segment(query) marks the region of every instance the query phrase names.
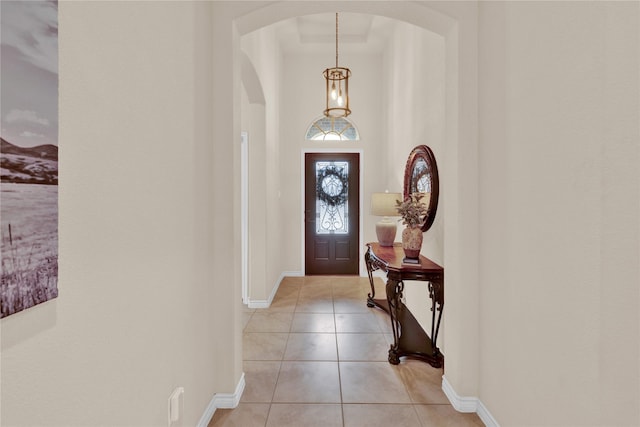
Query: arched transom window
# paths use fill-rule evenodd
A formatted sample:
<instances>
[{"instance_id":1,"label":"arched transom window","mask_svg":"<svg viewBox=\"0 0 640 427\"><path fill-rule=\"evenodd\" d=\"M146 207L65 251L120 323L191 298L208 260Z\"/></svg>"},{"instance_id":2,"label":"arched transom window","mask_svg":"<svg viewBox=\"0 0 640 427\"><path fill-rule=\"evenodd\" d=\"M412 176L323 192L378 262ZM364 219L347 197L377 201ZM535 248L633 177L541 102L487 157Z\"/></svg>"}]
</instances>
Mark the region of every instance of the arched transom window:
<instances>
[{"instance_id":1,"label":"arched transom window","mask_svg":"<svg viewBox=\"0 0 640 427\"><path fill-rule=\"evenodd\" d=\"M306 140L335 141L354 141L359 140L359 134L352 122L345 118L341 117L339 118L322 116L311 124L306 133Z\"/></svg>"}]
</instances>

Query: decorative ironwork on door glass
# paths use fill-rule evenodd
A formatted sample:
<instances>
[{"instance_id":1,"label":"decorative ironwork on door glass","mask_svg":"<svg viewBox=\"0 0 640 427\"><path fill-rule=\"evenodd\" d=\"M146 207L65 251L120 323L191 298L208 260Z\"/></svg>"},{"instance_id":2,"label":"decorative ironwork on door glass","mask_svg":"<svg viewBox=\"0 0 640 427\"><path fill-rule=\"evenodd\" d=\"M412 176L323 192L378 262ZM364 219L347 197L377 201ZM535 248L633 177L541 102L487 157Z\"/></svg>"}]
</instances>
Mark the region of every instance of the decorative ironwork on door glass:
<instances>
[{"instance_id":1,"label":"decorative ironwork on door glass","mask_svg":"<svg viewBox=\"0 0 640 427\"><path fill-rule=\"evenodd\" d=\"M345 161L332 162L326 161L318 161L315 166L316 172L316 234L348 234L349 230L348 217L348 185L349 163Z\"/></svg>"}]
</instances>

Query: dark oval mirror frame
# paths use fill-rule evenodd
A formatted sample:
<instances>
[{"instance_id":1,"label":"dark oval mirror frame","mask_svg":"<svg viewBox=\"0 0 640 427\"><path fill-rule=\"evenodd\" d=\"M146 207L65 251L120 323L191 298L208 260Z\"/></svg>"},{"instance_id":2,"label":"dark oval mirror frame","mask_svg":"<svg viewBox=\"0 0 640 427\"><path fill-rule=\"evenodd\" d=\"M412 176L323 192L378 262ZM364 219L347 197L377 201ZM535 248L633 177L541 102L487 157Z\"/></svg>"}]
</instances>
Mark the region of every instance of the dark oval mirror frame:
<instances>
[{"instance_id":1,"label":"dark oval mirror frame","mask_svg":"<svg viewBox=\"0 0 640 427\"><path fill-rule=\"evenodd\" d=\"M435 157L431 149L425 145L419 145L412 150L408 158L405 168L403 197L406 199L409 195L418 191L418 182L426 178L429 180L431 187L431 195L424 222L421 228L424 233L432 226L435 219L437 209L439 194L439 178L437 165Z\"/></svg>"}]
</instances>

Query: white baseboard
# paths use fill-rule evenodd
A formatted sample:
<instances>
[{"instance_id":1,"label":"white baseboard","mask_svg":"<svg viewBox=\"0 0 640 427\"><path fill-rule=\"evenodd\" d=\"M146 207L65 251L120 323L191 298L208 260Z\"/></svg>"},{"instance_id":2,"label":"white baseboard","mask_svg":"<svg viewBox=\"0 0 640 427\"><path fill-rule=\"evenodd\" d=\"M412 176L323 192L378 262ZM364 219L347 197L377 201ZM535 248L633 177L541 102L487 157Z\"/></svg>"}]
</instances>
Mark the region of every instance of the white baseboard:
<instances>
[{"instance_id":1,"label":"white baseboard","mask_svg":"<svg viewBox=\"0 0 640 427\"><path fill-rule=\"evenodd\" d=\"M493 417L483 403L479 400L478 401L478 406L477 413L479 417L483 422L485 426L494 427L492 426L499 427L498 423Z\"/></svg>"},{"instance_id":2,"label":"white baseboard","mask_svg":"<svg viewBox=\"0 0 640 427\"><path fill-rule=\"evenodd\" d=\"M304 273L300 271L283 271L280 277L280 281L281 280L285 277L304 277Z\"/></svg>"},{"instance_id":3,"label":"white baseboard","mask_svg":"<svg viewBox=\"0 0 640 427\"><path fill-rule=\"evenodd\" d=\"M245 377L243 372L233 394L223 393L217 393L214 395L198 423L196 427L207 427L212 419L215 412L218 408L224 408L229 409L236 408L238 405L245 387Z\"/></svg>"},{"instance_id":4,"label":"white baseboard","mask_svg":"<svg viewBox=\"0 0 640 427\"><path fill-rule=\"evenodd\" d=\"M442 378L442 387L443 391L449 400L452 406L459 412L472 413L477 413L479 417L487 427L499 427L499 425L481 401L476 397L469 397L459 396L448 381L444 375Z\"/></svg>"},{"instance_id":5,"label":"white baseboard","mask_svg":"<svg viewBox=\"0 0 640 427\"><path fill-rule=\"evenodd\" d=\"M467 397L459 396L452 387L444 375L442 378L442 388L445 394L454 408L459 412L469 413L473 413L477 412L478 402L478 398L474 397Z\"/></svg>"},{"instance_id":6,"label":"white baseboard","mask_svg":"<svg viewBox=\"0 0 640 427\"><path fill-rule=\"evenodd\" d=\"M271 304L272 300L272 297L271 299L263 300L252 300L250 299L247 305L248 308L255 309L269 308Z\"/></svg>"},{"instance_id":7,"label":"white baseboard","mask_svg":"<svg viewBox=\"0 0 640 427\"><path fill-rule=\"evenodd\" d=\"M249 299L247 304L248 308L253 308L257 309L262 308L269 308L278 290L280 285L285 277L290 277L288 276L296 277L300 277L305 275L300 272L286 271L281 273L281 274L273 287L272 291L267 300L257 300Z\"/></svg>"}]
</instances>

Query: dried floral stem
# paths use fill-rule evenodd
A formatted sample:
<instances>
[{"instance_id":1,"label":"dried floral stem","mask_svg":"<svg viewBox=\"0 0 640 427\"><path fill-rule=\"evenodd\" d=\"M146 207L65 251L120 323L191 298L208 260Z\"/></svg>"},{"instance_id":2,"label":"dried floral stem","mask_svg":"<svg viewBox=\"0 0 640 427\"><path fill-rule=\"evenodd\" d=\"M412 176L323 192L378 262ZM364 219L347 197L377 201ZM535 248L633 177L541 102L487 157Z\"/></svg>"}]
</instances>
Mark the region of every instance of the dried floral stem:
<instances>
[{"instance_id":1,"label":"dried floral stem","mask_svg":"<svg viewBox=\"0 0 640 427\"><path fill-rule=\"evenodd\" d=\"M421 200L425 195L421 193L412 193L402 202L396 199L396 209L401 217L402 223L410 227L421 226L428 211L427 207Z\"/></svg>"}]
</instances>

